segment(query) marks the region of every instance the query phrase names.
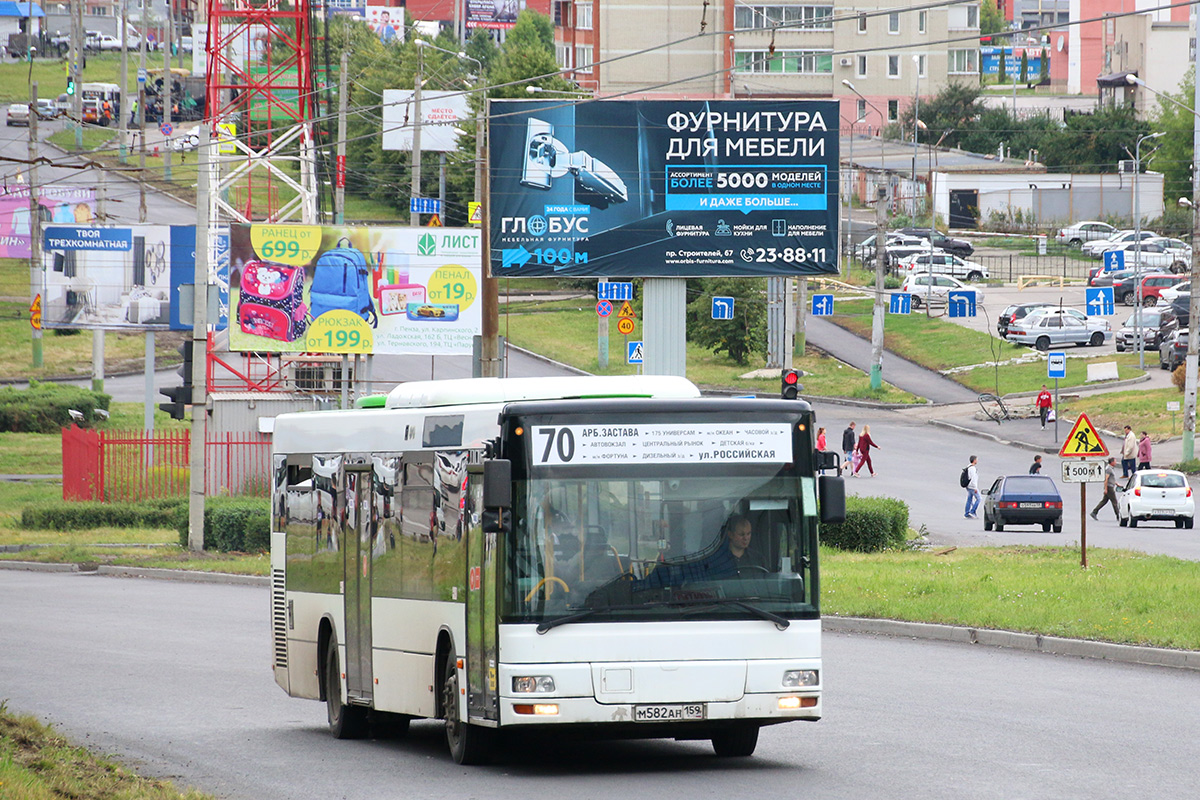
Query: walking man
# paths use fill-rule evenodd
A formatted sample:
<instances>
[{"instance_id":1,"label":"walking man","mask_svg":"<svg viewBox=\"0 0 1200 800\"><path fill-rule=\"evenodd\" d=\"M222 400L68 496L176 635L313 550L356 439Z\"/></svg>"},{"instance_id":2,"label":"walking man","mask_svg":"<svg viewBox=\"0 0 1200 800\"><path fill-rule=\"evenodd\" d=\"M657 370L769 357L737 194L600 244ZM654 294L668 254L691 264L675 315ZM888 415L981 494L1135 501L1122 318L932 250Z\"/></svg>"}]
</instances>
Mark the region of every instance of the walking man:
<instances>
[{"instance_id":1,"label":"walking man","mask_svg":"<svg viewBox=\"0 0 1200 800\"><path fill-rule=\"evenodd\" d=\"M1106 505L1111 503L1114 512L1119 521L1118 505L1116 495L1117 469L1115 457L1109 457L1107 461L1107 467L1105 471L1104 490L1104 494L1100 502L1090 513L1091 518L1094 520L1098 519L1097 513Z\"/></svg>"},{"instance_id":2,"label":"walking man","mask_svg":"<svg viewBox=\"0 0 1200 800\"><path fill-rule=\"evenodd\" d=\"M1122 449L1122 478L1127 477L1135 472L1138 443L1130 426L1128 425L1124 426L1124 432L1125 432Z\"/></svg>"},{"instance_id":3,"label":"walking man","mask_svg":"<svg viewBox=\"0 0 1200 800\"><path fill-rule=\"evenodd\" d=\"M977 511L980 501L980 494L978 487L977 456L971 454L968 467L966 468L967 474L967 482L966 489L967 493L964 518L977 518Z\"/></svg>"},{"instance_id":4,"label":"walking man","mask_svg":"<svg viewBox=\"0 0 1200 800\"><path fill-rule=\"evenodd\" d=\"M843 470L848 470L852 471L853 463L853 455L855 451L857 440L855 429L856 423L852 420L843 432L842 441L842 449L844 458L843 465Z\"/></svg>"},{"instance_id":5,"label":"walking man","mask_svg":"<svg viewBox=\"0 0 1200 800\"><path fill-rule=\"evenodd\" d=\"M1041 473L1042 463L1042 455L1035 455L1032 463L1029 469L1029 474L1034 475Z\"/></svg>"},{"instance_id":6,"label":"walking man","mask_svg":"<svg viewBox=\"0 0 1200 800\"><path fill-rule=\"evenodd\" d=\"M1052 405L1052 397L1047 387L1044 383L1040 392L1037 396L1035 403L1037 408L1042 429L1044 430L1048 419L1048 415Z\"/></svg>"}]
</instances>

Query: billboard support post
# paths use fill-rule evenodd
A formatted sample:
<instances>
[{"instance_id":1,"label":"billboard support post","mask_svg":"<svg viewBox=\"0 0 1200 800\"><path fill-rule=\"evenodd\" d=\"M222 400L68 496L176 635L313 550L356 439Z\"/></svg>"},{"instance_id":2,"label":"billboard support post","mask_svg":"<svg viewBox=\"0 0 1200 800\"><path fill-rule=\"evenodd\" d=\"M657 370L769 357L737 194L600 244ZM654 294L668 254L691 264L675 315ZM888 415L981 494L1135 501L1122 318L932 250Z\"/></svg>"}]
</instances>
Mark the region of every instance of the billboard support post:
<instances>
[{"instance_id":1,"label":"billboard support post","mask_svg":"<svg viewBox=\"0 0 1200 800\"><path fill-rule=\"evenodd\" d=\"M31 304L36 302L44 282L42 273L43 269L41 241L42 236L38 192L37 127L37 114L38 82L31 82L30 112L28 120L29 143L28 145L31 236L30 243ZM34 326L32 330L32 365L34 369L43 367L43 343L41 326Z\"/></svg>"},{"instance_id":2,"label":"billboard support post","mask_svg":"<svg viewBox=\"0 0 1200 800\"><path fill-rule=\"evenodd\" d=\"M643 375L675 375L686 378L686 278L645 278L643 285L643 336L644 348Z\"/></svg>"},{"instance_id":3,"label":"billboard support post","mask_svg":"<svg viewBox=\"0 0 1200 800\"><path fill-rule=\"evenodd\" d=\"M192 422L190 452L188 547L193 551L204 551L206 410L208 348L207 343L207 313L210 248L210 204L202 200L197 204L197 224L195 242L193 317L191 335L193 344L192 383ZM211 188L209 166L213 156L211 150L211 126L206 123L200 125L200 139L197 157L197 197L206 198Z\"/></svg>"},{"instance_id":4,"label":"billboard support post","mask_svg":"<svg viewBox=\"0 0 1200 800\"><path fill-rule=\"evenodd\" d=\"M410 197L415 200L421 196L421 135L423 126L421 116L421 90L423 66L423 52L422 48L423 40L417 38L414 43L417 51L417 66L414 82L413 106L414 110L412 140L412 148L410 156L410 172L411 176ZM410 203L410 226L416 227L420 225L420 214Z\"/></svg>"}]
</instances>

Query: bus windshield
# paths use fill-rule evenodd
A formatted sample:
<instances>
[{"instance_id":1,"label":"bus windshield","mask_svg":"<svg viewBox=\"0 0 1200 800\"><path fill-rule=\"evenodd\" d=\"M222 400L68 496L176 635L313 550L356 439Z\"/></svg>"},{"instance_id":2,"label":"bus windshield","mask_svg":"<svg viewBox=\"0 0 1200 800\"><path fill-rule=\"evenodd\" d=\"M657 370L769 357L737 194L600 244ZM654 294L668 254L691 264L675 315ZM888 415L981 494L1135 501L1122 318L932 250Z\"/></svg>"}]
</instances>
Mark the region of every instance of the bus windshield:
<instances>
[{"instance_id":1,"label":"bus windshield","mask_svg":"<svg viewBox=\"0 0 1200 800\"><path fill-rule=\"evenodd\" d=\"M775 464L731 469L684 467L656 471L654 477L539 478L514 482L514 523L506 545L501 621L551 623L582 621L775 618L786 624L786 618L816 617L815 480L796 473L792 467Z\"/></svg>"}]
</instances>

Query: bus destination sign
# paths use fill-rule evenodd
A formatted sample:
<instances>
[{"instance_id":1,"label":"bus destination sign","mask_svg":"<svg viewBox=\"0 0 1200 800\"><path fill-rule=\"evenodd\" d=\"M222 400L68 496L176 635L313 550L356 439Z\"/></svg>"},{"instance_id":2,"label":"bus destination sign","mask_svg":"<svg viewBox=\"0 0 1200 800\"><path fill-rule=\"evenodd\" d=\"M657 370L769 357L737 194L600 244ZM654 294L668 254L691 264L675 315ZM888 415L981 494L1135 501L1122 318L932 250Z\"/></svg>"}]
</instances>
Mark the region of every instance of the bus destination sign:
<instances>
[{"instance_id":1,"label":"bus destination sign","mask_svg":"<svg viewBox=\"0 0 1200 800\"><path fill-rule=\"evenodd\" d=\"M533 466L594 465L613 463L726 463L735 462L784 463L793 460L790 425L786 423L720 424L630 424L533 426Z\"/></svg>"}]
</instances>

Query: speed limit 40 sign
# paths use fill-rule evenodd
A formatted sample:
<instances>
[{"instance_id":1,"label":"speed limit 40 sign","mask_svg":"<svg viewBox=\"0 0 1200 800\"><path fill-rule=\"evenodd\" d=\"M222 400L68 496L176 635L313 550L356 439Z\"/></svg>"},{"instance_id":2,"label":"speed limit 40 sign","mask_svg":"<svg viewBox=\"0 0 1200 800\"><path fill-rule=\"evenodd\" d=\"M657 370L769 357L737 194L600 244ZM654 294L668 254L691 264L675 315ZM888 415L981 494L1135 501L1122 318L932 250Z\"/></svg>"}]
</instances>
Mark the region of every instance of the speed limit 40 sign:
<instances>
[{"instance_id":1,"label":"speed limit 40 sign","mask_svg":"<svg viewBox=\"0 0 1200 800\"><path fill-rule=\"evenodd\" d=\"M1104 480L1105 462L1097 460L1063 460L1061 464L1063 481L1077 483L1100 482Z\"/></svg>"}]
</instances>

